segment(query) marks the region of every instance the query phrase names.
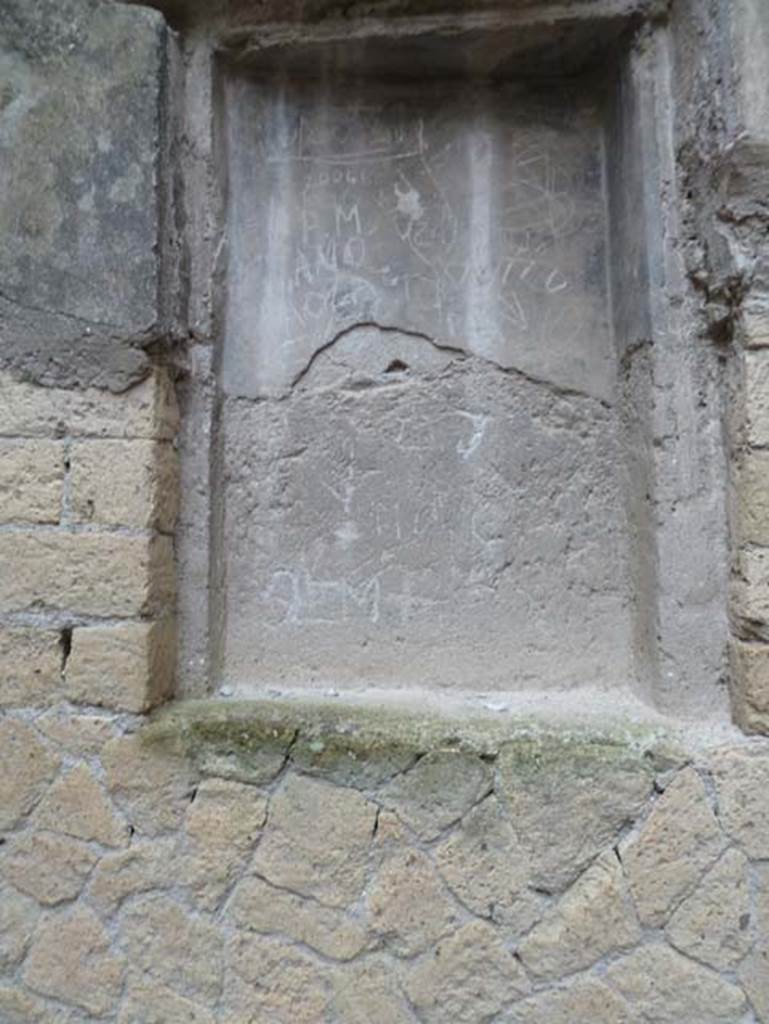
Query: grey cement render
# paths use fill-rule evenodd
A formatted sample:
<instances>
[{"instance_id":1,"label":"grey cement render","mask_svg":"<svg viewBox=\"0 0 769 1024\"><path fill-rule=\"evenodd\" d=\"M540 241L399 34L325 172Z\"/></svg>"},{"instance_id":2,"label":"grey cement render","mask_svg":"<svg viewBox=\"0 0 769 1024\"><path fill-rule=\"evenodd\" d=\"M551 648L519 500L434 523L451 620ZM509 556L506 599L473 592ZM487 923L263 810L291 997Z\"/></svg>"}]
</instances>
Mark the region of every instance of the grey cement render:
<instances>
[{"instance_id":1,"label":"grey cement render","mask_svg":"<svg viewBox=\"0 0 769 1024\"><path fill-rule=\"evenodd\" d=\"M618 370L609 324L601 125L594 102L580 90L450 84L285 85L237 78L226 92L229 166L229 282L222 364L223 577L226 582L221 674L226 681L365 683L489 688L554 687L632 678L630 600L617 416L612 403Z\"/></svg>"},{"instance_id":2,"label":"grey cement render","mask_svg":"<svg viewBox=\"0 0 769 1024\"><path fill-rule=\"evenodd\" d=\"M0 7L0 238L0 364L28 378L62 386L107 386L120 391L147 373L146 347L163 337L161 302L161 258L163 126L167 32L163 18L155 11L123 5L105 5L84 0L5 0Z\"/></svg>"}]
</instances>

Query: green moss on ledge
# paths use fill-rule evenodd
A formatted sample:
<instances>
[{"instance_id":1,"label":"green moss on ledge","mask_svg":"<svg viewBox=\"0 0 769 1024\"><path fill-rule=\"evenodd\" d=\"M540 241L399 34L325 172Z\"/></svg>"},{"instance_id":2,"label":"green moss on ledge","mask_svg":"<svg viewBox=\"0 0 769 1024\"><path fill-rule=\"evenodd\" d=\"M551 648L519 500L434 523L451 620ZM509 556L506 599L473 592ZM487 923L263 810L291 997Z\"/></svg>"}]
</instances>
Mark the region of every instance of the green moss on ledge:
<instances>
[{"instance_id":1,"label":"green moss on ledge","mask_svg":"<svg viewBox=\"0 0 769 1024\"><path fill-rule=\"evenodd\" d=\"M336 782L364 786L377 785L432 751L456 751L494 761L502 753L507 773L523 779L541 774L566 773L583 777L624 769L652 775L683 764L687 759L667 733L658 726L640 725L619 720L596 725L548 723L534 716L488 714L478 710L455 714L379 702L294 696L245 700L203 700L180 702L155 712L143 731L144 741L191 758L205 774L214 774L260 784L274 778L289 761L299 770L332 778Z\"/></svg>"}]
</instances>

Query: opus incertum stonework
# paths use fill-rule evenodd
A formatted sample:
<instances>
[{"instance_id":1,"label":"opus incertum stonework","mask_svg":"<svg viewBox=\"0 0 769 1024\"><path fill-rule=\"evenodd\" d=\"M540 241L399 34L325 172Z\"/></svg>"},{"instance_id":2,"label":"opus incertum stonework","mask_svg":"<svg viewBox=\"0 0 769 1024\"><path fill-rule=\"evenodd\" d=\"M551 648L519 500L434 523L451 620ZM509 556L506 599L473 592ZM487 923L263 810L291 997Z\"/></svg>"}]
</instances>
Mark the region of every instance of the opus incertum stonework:
<instances>
[{"instance_id":1,"label":"opus incertum stonework","mask_svg":"<svg viewBox=\"0 0 769 1024\"><path fill-rule=\"evenodd\" d=\"M769 6L762 0L158 0L146 6L99 0L1 0L0 30L0 1024L769 1024Z\"/></svg>"}]
</instances>

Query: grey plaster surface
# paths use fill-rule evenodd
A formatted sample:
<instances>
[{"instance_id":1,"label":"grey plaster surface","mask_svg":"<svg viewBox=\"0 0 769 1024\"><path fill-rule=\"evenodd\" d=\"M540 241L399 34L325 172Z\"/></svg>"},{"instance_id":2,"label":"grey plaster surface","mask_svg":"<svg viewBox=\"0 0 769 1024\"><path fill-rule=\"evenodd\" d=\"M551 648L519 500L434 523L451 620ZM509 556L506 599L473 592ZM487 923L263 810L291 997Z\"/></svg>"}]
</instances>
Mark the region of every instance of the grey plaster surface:
<instances>
[{"instance_id":1,"label":"grey plaster surface","mask_svg":"<svg viewBox=\"0 0 769 1024\"><path fill-rule=\"evenodd\" d=\"M229 287L222 369L221 455L224 508L220 549L224 596L221 675L227 681L339 682L463 687L475 676L480 685L508 689L532 684L554 687L632 677L630 601L617 417L613 407L617 367L609 324L600 120L594 105L578 87L565 90L437 85L284 85L238 77L228 91L229 211Z\"/></svg>"},{"instance_id":2,"label":"grey plaster surface","mask_svg":"<svg viewBox=\"0 0 769 1024\"><path fill-rule=\"evenodd\" d=\"M62 3L7 0L0 7L0 237L0 362L30 378L66 386L98 384L122 389L147 371L144 347L161 336L160 281L161 178L163 79L167 33L162 16L145 8L70 0Z\"/></svg>"},{"instance_id":3,"label":"grey plaster surface","mask_svg":"<svg viewBox=\"0 0 769 1024\"><path fill-rule=\"evenodd\" d=\"M285 394L320 348L357 323L376 323L414 332L559 385L603 398L611 397L616 370L608 324L600 133L596 112L577 91L531 93L513 85L485 88L445 85L300 86L236 79L228 97L230 172L229 250L230 272L223 374L225 392L250 397Z\"/></svg>"}]
</instances>

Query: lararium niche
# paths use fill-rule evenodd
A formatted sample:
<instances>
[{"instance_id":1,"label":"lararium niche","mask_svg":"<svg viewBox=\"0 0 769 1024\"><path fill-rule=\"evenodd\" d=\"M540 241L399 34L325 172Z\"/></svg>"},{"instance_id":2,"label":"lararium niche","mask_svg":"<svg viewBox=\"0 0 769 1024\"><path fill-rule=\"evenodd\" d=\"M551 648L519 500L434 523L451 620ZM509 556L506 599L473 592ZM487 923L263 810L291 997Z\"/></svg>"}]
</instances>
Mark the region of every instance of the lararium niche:
<instances>
[{"instance_id":1,"label":"lararium niche","mask_svg":"<svg viewBox=\"0 0 769 1024\"><path fill-rule=\"evenodd\" d=\"M227 276L214 463L219 504L212 536L215 676L228 687L321 686L514 691L643 685L654 659L644 644L643 528L634 510L633 427L623 376L625 348L639 338L618 338L612 311L612 218L628 217L629 199L611 200L607 153L613 135L605 76L456 75L438 46L426 46L431 61L377 59L284 53L226 65L223 75L223 129L227 155Z\"/></svg>"}]
</instances>

